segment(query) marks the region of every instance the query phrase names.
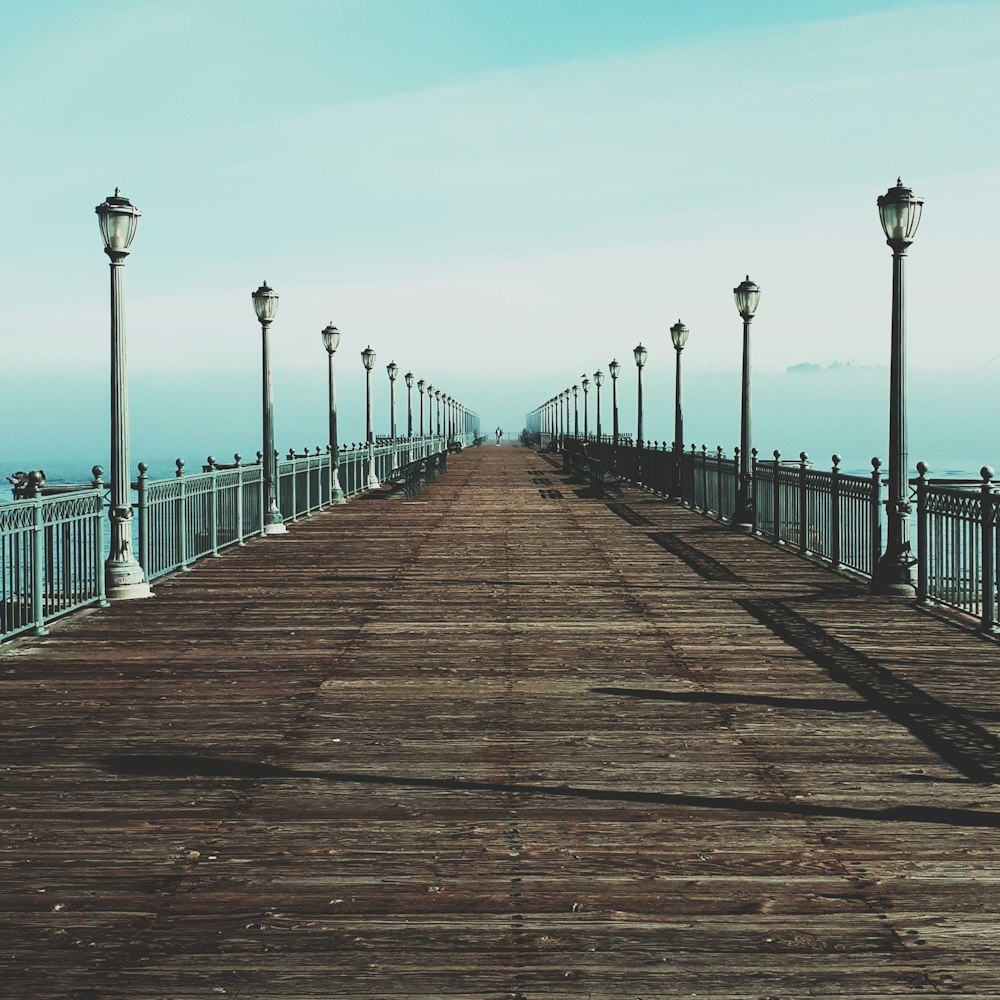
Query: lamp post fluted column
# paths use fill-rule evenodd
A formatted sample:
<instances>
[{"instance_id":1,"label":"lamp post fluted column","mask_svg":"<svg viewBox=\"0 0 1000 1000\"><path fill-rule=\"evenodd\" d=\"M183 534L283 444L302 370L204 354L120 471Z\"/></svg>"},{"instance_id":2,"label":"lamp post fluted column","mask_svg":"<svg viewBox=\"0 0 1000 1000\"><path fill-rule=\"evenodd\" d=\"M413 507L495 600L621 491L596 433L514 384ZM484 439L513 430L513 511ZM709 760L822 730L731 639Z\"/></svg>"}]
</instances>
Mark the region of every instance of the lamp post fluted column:
<instances>
[{"instance_id":1,"label":"lamp post fluted column","mask_svg":"<svg viewBox=\"0 0 1000 1000\"><path fill-rule=\"evenodd\" d=\"M612 380L613 435L613 458L616 469L618 465L619 433L619 418L617 398L617 380L620 369L620 363L613 359L609 364L609 370Z\"/></svg>"},{"instance_id":2,"label":"lamp post fluted column","mask_svg":"<svg viewBox=\"0 0 1000 1000\"><path fill-rule=\"evenodd\" d=\"M574 438L579 438L579 406L578 402L579 392L579 385L572 385L573 409L573 434Z\"/></svg>"},{"instance_id":3,"label":"lamp post fluted column","mask_svg":"<svg viewBox=\"0 0 1000 1000\"><path fill-rule=\"evenodd\" d=\"M322 340L328 356L329 439L331 462L330 502L334 504L342 504L346 502L339 479L339 450L335 377L335 354L340 342L340 332L331 322L321 333Z\"/></svg>"},{"instance_id":4,"label":"lamp post fluted column","mask_svg":"<svg viewBox=\"0 0 1000 1000\"><path fill-rule=\"evenodd\" d=\"M136 230L139 212L116 188L115 193L95 208L110 265L111 439L110 551L105 563L105 588L108 601L151 597L151 592L143 570L134 555L132 537L133 510L132 506L129 449L126 331L124 303L124 262Z\"/></svg>"},{"instance_id":5,"label":"lamp post fluted column","mask_svg":"<svg viewBox=\"0 0 1000 1000\"><path fill-rule=\"evenodd\" d=\"M408 371L404 376L404 380L407 390L407 438L413 438L413 410L412 391L414 384L414 377L413 373Z\"/></svg>"},{"instance_id":6,"label":"lamp post fluted column","mask_svg":"<svg viewBox=\"0 0 1000 1000\"><path fill-rule=\"evenodd\" d=\"M381 486L376 472L374 450L374 441L372 415L372 371L376 358L375 352L368 346L361 353L363 364L366 371L366 438L368 461L367 489L376 489Z\"/></svg>"},{"instance_id":7,"label":"lamp post fluted column","mask_svg":"<svg viewBox=\"0 0 1000 1000\"><path fill-rule=\"evenodd\" d=\"M755 503L751 456L751 395L750 326L760 298L760 288L747 277L733 290L738 311L743 320L740 451L736 506L732 523L735 529L751 532L755 531Z\"/></svg>"},{"instance_id":8,"label":"lamp post fluted column","mask_svg":"<svg viewBox=\"0 0 1000 1000\"><path fill-rule=\"evenodd\" d=\"M435 412L436 434L437 437L441 437L442 432L441 419L441 403L442 391L438 388L435 392Z\"/></svg>"},{"instance_id":9,"label":"lamp post fluted column","mask_svg":"<svg viewBox=\"0 0 1000 1000\"><path fill-rule=\"evenodd\" d=\"M886 547L873 572L872 591L884 595L911 597L916 594L915 561L911 549L909 535L910 506L908 492L905 388L904 261L919 224L923 201L898 179L896 185L877 199L881 223L893 255L891 323L888 478L888 494L886 502Z\"/></svg>"},{"instance_id":10,"label":"lamp post fluted column","mask_svg":"<svg viewBox=\"0 0 1000 1000\"><path fill-rule=\"evenodd\" d=\"M280 512L278 497L278 464L274 444L274 431L273 394L270 357L270 328L277 311L278 295L263 281L261 286L252 294L253 305L262 330L262 432L263 442L262 469L264 480L264 501L265 507L263 525L265 535L284 534L287 530Z\"/></svg>"},{"instance_id":11,"label":"lamp post fluted column","mask_svg":"<svg viewBox=\"0 0 1000 1000\"><path fill-rule=\"evenodd\" d=\"M581 385L583 393L583 432L584 440L587 440L589 436L588 415L589 407L589 392L590 382L585 374L581 376Z\"/></svg>"},{"instance_id":12,"label":"lamp post fluted column","mask_svg":"<svg viewBox=\"0 0 1000 1000\"><path fill-rule=\"evenodd\" d=\"M644 442L643 431L643 405L642 382L642 372L647 356L647 352L641 343L634 348L634 357L637 368L637 461L638 471L637 480L641 484L644 478L643 461Z\"/></svg>"},{"instance_id":13,"label":"lamp post fluted column","mask_svg":"<svg viewBox=\"0 0 1000 1000\"><path fill-rule=\"evenodd\" d=\"M688 328L680 320L670 328L671 339L675 350L675 407L673 457L673 479L671 492L675 498L680 498L682 490L682 462L684 433L683 428L681 356L689 335Z\"/></svg>"},{"instance_id":14,"label":"lamp post fluted column","mask_svg":"<svg viewBox=\"0 0 1000 1000\"><path fill-rule=\"evenodd\" d=\"M420 379L417 383L419 398L419 435L422 439L424 435L424 395L426 387L426 380Z\"/></svg>"},{"instance_id":15,"label":"lamp post fluted column","mask_svg":"<svg viewBox=\"0 0 1000 1000\"><path fill-rule=\"evenodd\" d=\"M387 367L387 372L390 384L390 431L391 453L391 468L395 470L398 466L397 441L396 406L396 380L398 373L398 367L393 360Z\"/></svg>"},{"instance_id":16,"label":"lamp post fluted column","mask_svg":"<svg viewBox=\"0 0 1000 1000\"><path fill-rule=\"evenodd\" d=\"M600 445L601 441L602 428L601 423L601 387L605 376L601 370L597 370L594 374L594 381L596 388L596 425L595 432L598 445Z\"/></svg>"}]
</instances>

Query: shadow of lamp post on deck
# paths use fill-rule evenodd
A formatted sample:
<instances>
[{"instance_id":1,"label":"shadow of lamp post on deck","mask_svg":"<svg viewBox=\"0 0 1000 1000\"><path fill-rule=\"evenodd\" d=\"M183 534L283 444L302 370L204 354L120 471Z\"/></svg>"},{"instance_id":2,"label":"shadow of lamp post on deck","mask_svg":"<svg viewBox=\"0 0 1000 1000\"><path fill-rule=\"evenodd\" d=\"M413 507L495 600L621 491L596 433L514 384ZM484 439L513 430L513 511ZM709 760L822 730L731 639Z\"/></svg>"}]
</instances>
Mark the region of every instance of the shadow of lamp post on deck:
<instances>
[{"instance_id":1,"label":"shadow of lamp post on deck","mask_svg":"<svg viewBox=\"0 0 1000 1000\"><path fill-rule=\"evenodd\" d=\"M363 364L366 371L366 443L368 462L367 489L376 489L381 486L376 473L374 450L374 441L372 425L372 372L376 358L376 354L369 345L361 353Z\"/></svg>"},{"instance_id":2,"label":"shadow of lamp post on deck","mask_svg":"<svg viewBox=\"0 0 1000 1000\"><path fill-rule=\"evenodd\" d=\"M877 198L880 221L893 255L890 366L888 489L886 504L886 547L874 570L871 587L873 593L911 598L916 593L915 560L910 547L909 532L910 506L907 493L907 447L905 415L904 260L918 227L924 202L898 179L896 186Z\"/></svg>"},{"instance_id":3,"label":"shadow of lamp post on deck","mask_svg":"<svg viewBox=\"0 0 1000 1000\"><path fill-rule=\"evenodd\" d=\"M334 504L342 504L346 502L339 479L339 450L335 378L335 354L339 344L341 335L338 329L331 323L321 331L322 342L328 356L329 443L331 458L331 474L330 501Z\"/></svg>"},{"instance_id":4,"label":"shadow of lamp post on deck","mask_svg":"<svg viewBox=\"0 0 1000 1000\"><path fill-rule=\"evenodd\" d=\"M636 441L637 451L637 482L642 485L643 479L643 450L644 446L643 435L643 406L642 383L642 372L647 356L647 351L640 342L635 348L633 352L637 370L637 437Z\"/></svg>"},{"instance_id":5,"label":"shadow of lamp post on deck","mask_svg":"<svg viewBox=\"0 0 1000 1000\"><path fill-rule=\"evenodd\" d=\"M673 457L674 466L671 492L676 500L681 498L681 467L683 447L682 372L681 355L690 335L688 329L680 319L670 329L671 340L675 350L675 407Z\"/></svg>"},{"instance_id":6,"label":"shadow of lamp post on deck","mask_svg":"<svg viewBox=\"0 0 1000 1000\"><path fill-rule=\"evenodd\" d=\"M750 326L759 302L760 289L748 276L733 290L737 309L743 321L740 445L739 469L735 512L732 525L735 529L753 533L755 526L755 501L751 465Z\"/></svg>"},{"instance_id":7,"label":"shadow of lamp post on deck","mask_svg":"<svg viewBox=\"0 0 1000 1000\"><path fill-rule=\"evenodd\" d=\"M115 193L96 208L105 250L110 262L111 408L111 443L110 552L105 564L106 596L110 601L151 597L151 592L142 568L133 554L131 484L129 464L129 438L126 335L124 308L123 269L140 213L116 188Z\"/></svg>"},{"instance_id":8,"label":"shadow of lamp post on deck","mask_svg":"<svg viewBox=\"0 0 1000 1000\"><path fill-rule=\"evenodd\" d=\"M274 446L273 399L270 359L270 327L276 314L279 296L265 282L252 295L253 306L262 329L262 408L263 440L262 457L265 497L263 526L265 535L284 534L287 530L279 510L277 491L277 457Z\"/></svg>"}]
</instances>

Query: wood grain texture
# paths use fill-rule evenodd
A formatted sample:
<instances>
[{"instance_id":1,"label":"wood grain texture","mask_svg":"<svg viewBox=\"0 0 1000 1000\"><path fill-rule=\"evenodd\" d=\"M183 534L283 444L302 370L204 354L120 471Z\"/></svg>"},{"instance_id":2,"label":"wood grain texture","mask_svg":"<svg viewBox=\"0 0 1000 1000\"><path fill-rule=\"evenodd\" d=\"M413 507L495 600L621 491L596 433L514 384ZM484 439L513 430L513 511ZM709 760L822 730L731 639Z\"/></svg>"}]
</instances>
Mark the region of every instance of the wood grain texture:
<instances>
[{"instance_id":1,"label":"wood grain texture","mask_svg":"<svg viewBox=\"0 0 1000 1000\"><path fill-rule=\"evenodd\" d=\"M550 458L509 447L470 450L449 460L449 473L410 501L361 498L156 584L156 597L57 622L49 637L11 642L0 653L4 713L0 941L0 994L14 998L413 998L732 998L1000 996L1000 799L1000 660L997 646L899 601L868 596L860 584L634 489L608 503L565 479Z\"/></svg>"}]
</instances>

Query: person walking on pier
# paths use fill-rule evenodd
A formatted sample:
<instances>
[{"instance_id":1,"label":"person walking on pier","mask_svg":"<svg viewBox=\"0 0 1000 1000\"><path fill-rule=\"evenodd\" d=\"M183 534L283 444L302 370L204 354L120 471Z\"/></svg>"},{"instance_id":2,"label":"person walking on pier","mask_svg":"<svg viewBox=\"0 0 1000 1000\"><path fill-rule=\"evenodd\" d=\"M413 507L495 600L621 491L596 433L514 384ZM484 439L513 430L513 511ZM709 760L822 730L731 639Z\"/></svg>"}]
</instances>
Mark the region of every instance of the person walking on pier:
<instances>
[{"instance_id":1,"label":"person walking on pier","mask_svg":"<svg viewBox=\"0 0 1000 1000\"><path fill-rule=\"evenodd\" d=\"M503 436L503 432L501 427L497 427L495 432L496 440L496 446L499 447Z\"/></svg>"}]
</instances>

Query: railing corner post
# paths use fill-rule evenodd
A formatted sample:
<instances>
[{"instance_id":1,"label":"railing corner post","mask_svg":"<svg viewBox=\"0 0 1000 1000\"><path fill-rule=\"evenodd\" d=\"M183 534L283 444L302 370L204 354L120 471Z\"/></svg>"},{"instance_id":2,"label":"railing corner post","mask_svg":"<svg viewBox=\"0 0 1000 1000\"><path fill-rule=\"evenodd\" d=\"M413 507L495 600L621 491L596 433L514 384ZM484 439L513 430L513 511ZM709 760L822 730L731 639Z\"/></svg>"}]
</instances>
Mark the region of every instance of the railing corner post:
<instances>
[{"instance_id":1,"label":"railing corner post","mask_svg":"<svg viewBox=\"0 0 1000 1000\"><path fill-rule=\"evenodd\" d=\"M882 506L881 491L882 485L881 460L874 456L871 460L872 469L871 478L872 482L871 493L871 544L872 548L871 559L871 567L873 576L881 558L882 552L881 523L881 510Z\"/></svg>"},{"instance_id":2,"label":"railing corner post","mask_svg":"<svg viewBox=\"0 0 1000 1000\"><path fill-rule=\"evenodd\" d=\"M926 605L931 603L929 596L929 537L928 498L926 474L929 467L922 461L918 461L916 465L917 477L915 482L917 518L916 531L917 563L917 604Z\"/></svg>"},{"instance_id":3,"label":"railing corner post","mask_svg":"<svg viewBox=\"0 0 1000 1000\"><path fill-rule=\"evenodd\" d=\"M138 537L138 560L148 582L149 576L149 527L147 486L148 478L148 464L140 462L138 466L137 491Z\"/></svg>"},{"instance_id":4,"label":"railing corner post","mask_svg":"<svg viewBox=\"0 0 1000 1000\"><path fill-rule=\"evenodd\" d=\"M48 634L45 624L45 557L44 534L44 515L41 497L36 494L30 501L33 505L32 540L32 598L31 603L32 625L32 635L41 636Z\"/></svg>"},{"instance_id":5,"label":"railing corner post","mask_svg":"<svg viewBox=\"0 0 1000 1000\"><path fill-rule=\"evenodd\" d=\"M982 482L980 487L981 493L981 513L980 518L982 534L981 550L982 558L981 585L981 621L980 630L987 634L997 634L1000 630L998 626L996 601L997 593L996 564L996 538L997 520L995 499L992 488L993 468L985 465L980 471Z\"/></svg>"},{"instance_id":6,"label":"railing corner post","mask_svg":"<svg viewBox=\"0 0 1000 1000\"><path fill-rule=\"evenodd\" d=\"M841 514L840 491L840 464L842 460L840 455L834 454L832 458L832 464L830 484L830 490L831 498L830 502L831 530L831 548L830 557L833 568L837 569L841 568Z\"/></svg>"},{"instance_id":7,"label":"railing corner post","mask_svg":"<svg viewBox=\"0 0 1000 1000\"><path fill-rule=\"evenodd\" d=\"M776 448L773 452L774 464L773 497L773 533L775 545L784 545L781 530L781 477L780 452Z\"/></svg>"}]
</instances>

